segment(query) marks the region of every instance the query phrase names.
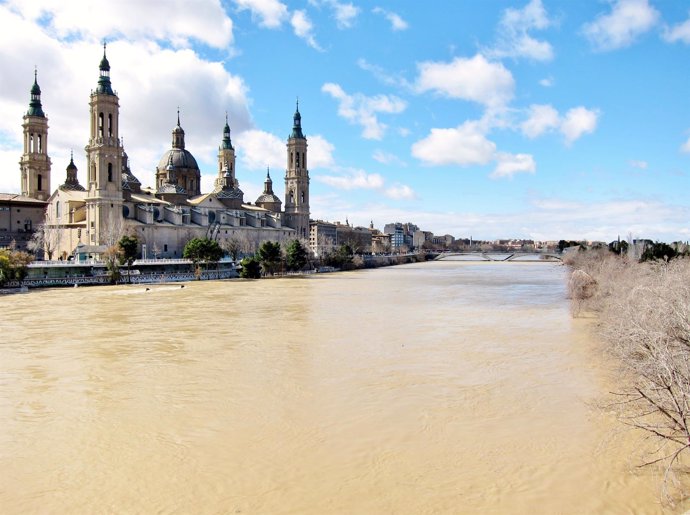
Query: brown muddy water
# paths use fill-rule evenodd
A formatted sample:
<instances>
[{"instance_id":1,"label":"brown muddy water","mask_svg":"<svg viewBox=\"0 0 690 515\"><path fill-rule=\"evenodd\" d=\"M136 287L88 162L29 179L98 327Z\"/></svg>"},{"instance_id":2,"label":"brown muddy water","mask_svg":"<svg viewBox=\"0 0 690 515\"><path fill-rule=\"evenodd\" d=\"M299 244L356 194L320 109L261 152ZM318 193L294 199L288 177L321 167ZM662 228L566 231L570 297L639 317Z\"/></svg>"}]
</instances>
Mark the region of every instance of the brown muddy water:
<instances>
[{"instance_id":1,"label":"brown muddy water","mask_svg":"<svg viewBox=\"0 0 690 515\"><path fill-rule=\"evenodd\" d=\"M652 472L634 471L635 438L617 432L615 421L590 406L608 391L606 370L611 367L590 337L585 322L570 318L565 289L566 268L551 264L436 262L359 272L256 281L195 282L184 285L125 286L46 290L0 298L0 507L2 513L229 513L259 514L592 513L660 513L658 479Z\"/></svg>"}]
</instances>

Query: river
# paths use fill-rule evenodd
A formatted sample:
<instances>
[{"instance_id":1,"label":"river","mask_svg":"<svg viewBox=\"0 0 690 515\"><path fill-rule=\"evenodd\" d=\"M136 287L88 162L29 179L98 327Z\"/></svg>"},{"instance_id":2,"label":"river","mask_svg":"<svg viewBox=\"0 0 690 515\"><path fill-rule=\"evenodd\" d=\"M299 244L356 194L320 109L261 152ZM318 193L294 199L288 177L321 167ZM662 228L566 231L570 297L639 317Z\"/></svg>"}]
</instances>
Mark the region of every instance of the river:
<instances>
[{"instance_id":1,"label":"river","mask_svg":"<svg viewBox=\"0 0 690 515\"><path fill-rule=\"evenodd\" d=\"M589 334L587 321L571 319L565 290L566 268L542 263L480 263L444 261L353 272L253 281L215 281L160 285L54 289L0 297L0 511L6 513L166 513L320 514L531 513L661 513L658 478L652 471L634 470L635 437L619 431L615 420L591 407L607 393L609 363Z\"/></svg>"}]
</instances>

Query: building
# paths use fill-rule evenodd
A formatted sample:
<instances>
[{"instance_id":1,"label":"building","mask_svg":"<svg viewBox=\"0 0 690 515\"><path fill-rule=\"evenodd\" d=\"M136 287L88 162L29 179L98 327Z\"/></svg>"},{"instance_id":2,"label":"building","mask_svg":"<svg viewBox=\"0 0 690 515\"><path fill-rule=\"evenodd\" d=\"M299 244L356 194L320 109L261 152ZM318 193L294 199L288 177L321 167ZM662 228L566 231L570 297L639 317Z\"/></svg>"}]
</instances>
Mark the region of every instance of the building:
<instances>
[{"instance_id":1,"label":"building","mask_svg":"<svg viewBox=\"0 0 690 515\"><path fill-rule=\"evenodd\" d=\"M23 195L0 193L0 248L14 247L18 250L26 251L36 228L43 224L47 202Z\"/></svg>"},{"instance_id":2,"label":"building","mask_svg":"<svg viewBox=\"0 0 690 515\"><path fill-rule=\"evenodd\" d=\"M51 162L48 156L48 121L41 104L41 93L36 74L29 106L24 119L24 152L20 161L22 195L12 200L17 209L28 209L29 204L36 213L26 219L35 227L38 220L35 214L44 211L46 225L60 230L57 255L66 258L74 255L77 248L96 257L126 233L135 235L141 244L142 257L181 257L185 243L195 237L209 237L220 241L234 239L239 241L245 252L253 252L263 241L284 241L309 237L309 174L307 166L307 140L302 130L298 104L294 114L292 131L286 141L285 204L274 194L271 176L267 173L263 192L254 203L246 202L236 174L235 157L227 115L218 150L217 173L213 192L201 193L201 172L196 160L185 144L185 135L178 110L176 126L172 129L171 148L162 155L155 172L155 187L144 188L131 169L122 141L119 120L120 103L111 83L109 63L104 46L96 89L92 90L89 99L90 134L85 148L87 160L87 184L80 184L73 158L67 167L64 181L51 193ZM9 226L25 226L24 220L17 225L15 219L3 223L7 233L11 232ZM2 197L0 206L9 207L9 199Z\"/></svg>"}]
</instances>

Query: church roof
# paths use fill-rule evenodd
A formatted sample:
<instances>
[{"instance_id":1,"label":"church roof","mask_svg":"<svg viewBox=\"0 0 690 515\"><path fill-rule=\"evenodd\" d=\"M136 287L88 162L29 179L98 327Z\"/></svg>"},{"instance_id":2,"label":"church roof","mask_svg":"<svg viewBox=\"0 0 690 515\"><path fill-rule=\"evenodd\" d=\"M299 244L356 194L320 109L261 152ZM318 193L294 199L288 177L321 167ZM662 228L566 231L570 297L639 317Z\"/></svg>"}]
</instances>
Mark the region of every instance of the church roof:
<instances>
[{"instance_id":1,"label":"church roof","mask_svg":"<svg viewBox=\"0 0 690 515\"><path fill-rule=\"evenodd\" d=\"M177 148L173 148L164 153L159 162L158 169L161 170L166 170L170 162L170 158L172 154L172 166L175 168L182 168L199 170L199 168L195 158L190 152L184 149Z\"/></svg>"}]
</instances>

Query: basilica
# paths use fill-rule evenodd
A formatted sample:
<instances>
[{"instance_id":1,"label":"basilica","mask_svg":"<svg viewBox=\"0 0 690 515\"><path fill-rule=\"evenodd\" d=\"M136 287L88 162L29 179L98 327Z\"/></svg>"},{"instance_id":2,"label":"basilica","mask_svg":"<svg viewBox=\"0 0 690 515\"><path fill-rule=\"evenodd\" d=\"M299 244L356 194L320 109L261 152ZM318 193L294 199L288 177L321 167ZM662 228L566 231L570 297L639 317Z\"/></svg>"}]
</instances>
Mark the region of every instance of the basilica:
<instances>
[{"instance_id":1,"label":"basilica","mask_svg":"<svg viewBox=\"0 0 690 515\"><path fill-rule=\"evenodd\" d=\"M45 208L45 225L57 233L55 255L65 258L79 254L97 258L124 234L135 235L140 243L142 257L179 258L187 241L196 237L209 237L219 241L236 239L247 253L254 250L264 241L283 241L309 238L309 175L307 167L307 140L302 131L299 104L294 114L292 130L287 140L284 204L274 192L270 172L266 176L263 193L252 203L245 200L236 175L236 161L227 116L220 140L214 189L208 193L201 193L201 172L195 158L185 145L185 132L181 125L178 111L177 124L172 131L171 148L162 155L155 171L155 186L143 187L131 169L120 135L119 116L119 99L111 85L109 64L104 47L97 86L91 93L89 102L90 134L85 148L87 161L86 185L80 184L73 158L67 167L63 183L51 191L51 161L48 155L48 120L42 108L40 87L35 77L29 107L23 119L24 151L20 161L21 177L21 197Z\"/></svg>"}]
</instances>

